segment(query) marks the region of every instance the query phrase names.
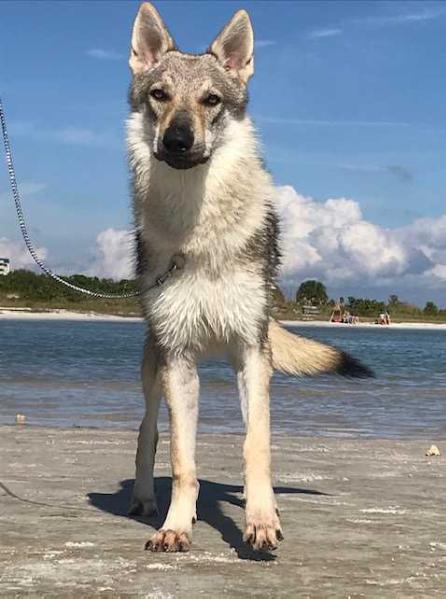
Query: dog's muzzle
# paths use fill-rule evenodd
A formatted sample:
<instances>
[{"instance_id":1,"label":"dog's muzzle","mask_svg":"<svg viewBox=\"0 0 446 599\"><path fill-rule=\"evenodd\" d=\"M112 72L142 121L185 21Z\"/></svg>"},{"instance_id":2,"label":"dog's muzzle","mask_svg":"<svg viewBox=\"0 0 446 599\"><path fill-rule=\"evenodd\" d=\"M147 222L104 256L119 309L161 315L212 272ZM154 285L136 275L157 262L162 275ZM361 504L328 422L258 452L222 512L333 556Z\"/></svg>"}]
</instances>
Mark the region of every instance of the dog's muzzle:
<instances>
[{"instance_id":1,"label":"dog's muzzle","mask_svg":"<svg viewBox=\"0 0 446 599\"><path fill-rule=\"evenodd\" d=\"M194 134L190 124L186 121L177 121L172 123L165 132L163 138L159 140L155 155L157 159L165 162L174 169L188 169L206 162L209 157L205 155L205 145L195 143Z\"/></svg>"}]
</instances>

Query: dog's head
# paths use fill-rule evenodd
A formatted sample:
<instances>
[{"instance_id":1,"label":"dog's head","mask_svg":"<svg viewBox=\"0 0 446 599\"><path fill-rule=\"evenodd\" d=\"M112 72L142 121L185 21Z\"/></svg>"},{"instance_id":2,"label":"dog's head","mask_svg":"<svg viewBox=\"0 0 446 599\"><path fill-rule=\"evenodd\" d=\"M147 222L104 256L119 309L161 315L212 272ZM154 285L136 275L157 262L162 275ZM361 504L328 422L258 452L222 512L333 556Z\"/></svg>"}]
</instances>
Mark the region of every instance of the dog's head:
<instances>
[{"instance_id":1,"label":"dog's head","mask_svg":"<svg viewBox=\"0 0 446 599\"><path fill-rule=\"evenodd\" d=\"M130 98L132 109L143 114L151 135L151 150L156 158L177 169L187 169L207 161L218 146L229 120L243 118L247 102L247 83L253 72L253 31L248 14L243 10L236 13L204 54L193 55L180 52L157 11L150 3L143 3L134 22L129 63L133 74Z\"/></svg>"}]
</instances>

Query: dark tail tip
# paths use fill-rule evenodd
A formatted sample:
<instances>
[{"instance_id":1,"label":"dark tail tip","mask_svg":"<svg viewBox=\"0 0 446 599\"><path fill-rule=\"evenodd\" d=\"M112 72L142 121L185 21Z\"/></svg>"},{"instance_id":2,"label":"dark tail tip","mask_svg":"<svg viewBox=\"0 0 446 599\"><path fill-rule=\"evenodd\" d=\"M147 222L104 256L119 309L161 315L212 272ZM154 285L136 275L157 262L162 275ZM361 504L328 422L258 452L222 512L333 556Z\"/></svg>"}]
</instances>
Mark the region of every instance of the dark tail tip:
<instances>
[{"instance_id":1,"label":"dark tail tip","mask_svg":"<svg viewBox=\"0 0 446 599\"><path fill-rule=\"evenodd\" d=\"M340 375L345 377L356 378L374 378L375 374L369 367L363 364L358 360L347 353L341 352L339 364L335 372Z\"/></svg>"}]
</instances>

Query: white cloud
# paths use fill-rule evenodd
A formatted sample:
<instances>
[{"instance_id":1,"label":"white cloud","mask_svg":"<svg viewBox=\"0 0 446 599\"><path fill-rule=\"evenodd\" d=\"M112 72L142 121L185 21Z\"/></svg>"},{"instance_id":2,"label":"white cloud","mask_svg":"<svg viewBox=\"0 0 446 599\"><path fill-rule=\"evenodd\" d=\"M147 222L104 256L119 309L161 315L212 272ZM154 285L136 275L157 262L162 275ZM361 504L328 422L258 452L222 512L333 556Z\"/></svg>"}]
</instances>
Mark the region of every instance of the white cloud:
<instances>
[{"instance_id":1,"label":"white cloud","mask_svg":"<svg viewBox=\"0 0 446 599\"><path fill-rule=\"evenodd\" d=\"M255 47L256 49L260 49L271 46L276 45L277 42L273 40L265 39L260 39L255 41Z\"/></svg>"},{"instance_id":2,"label":"white cloud","mask_svg":"<svg viewBox=\"0 0 446 599\"><path fill-rule=\"evenodd\" d=\"M387 14L354 18L349 20L349 22L361 24L367 24L380 26L393 25L400 25L423 22L437 19L444 16L446 12L443 7L438 7L436 8L429 8L414 12L408 12L396 14Z\"/></svg>"},{"instance_id":3,"label":"white cloud","mask_svg":"<svg viewBox=\"0 0 446 599\"><path fill-rule=\"evenodd\" d=\"M124 59L123 55L115 51L111 50L107 50L99 48L93 48L86 51L86 55L92 58L103 60L118 61Z\"/></svg>"},{"instance_id":4,"label":"white cloud","mask_svg":"<svg viewBox=\"0 0 446 599\"><path fill-rule=\"evenodd\" d=\"M403 26L413 24L425 23L446 16L446 9L437 5L436 7L429 7L413 12L405 12L393 14L381 14L348 18L344 20L340 23L314 29L307 34L307 38L312 39L320 39L333 37L341 35L350 29L349 25L355 25L374 28L390 27L395 26Z\"/></svg>"},{"instance_id":5,"label":"white cloud","mask_svg":"<svg viewBox=\"0 0 446 599\"><path fill-rule=\"evenodd\" d=\"M131 231L109 228L98 234L96 241L96 257L92 267L87 270L87 274L105 278L111 278L117 280L132 278L134 276L133 243L133 237Z\"/></svg>"},{"instance_id":6,"label":"white cloud","mask_svg":"<svg viewBox=\"0 0 446 599\"><path fill-rule=\"evenodd\" d=\"M11 240L5 237L0 237L0 257L5 258L9 258L11 262L11 268L15 270L23 268L27 269L34 268L38 268L23 242L19 241ZM44 260L47 256L47 250L43 247L37 247L36 251L39 258Z\"/></svg>"},{"instance_id":7,"label":"white cloud","mask_svg":"<svg viewBox=\"0 0 446 599\"><path fill-rule=\"evenodd\" d=\"M47 187L45 183L33 182L32 181L26 182L27 181L20 183L19 188L20 193L21 197L28 197L37 194L42 191ZM8 186L4 191L0 191L0 202L12 202L12 192Z\"/></svg>"},{"instance_id":8,"label":"white cloud","mask_svg":"<svg viewBox=\"0 0 446 599\"><path fill-rule=\"evenodd\" d=\"M342 29L338 27L331 27L327 28L322 28L313 30L309 32L308 37L311 39L319 39L333 37L338 36L342 34Z\"/></svg>"},{"instance_id":9,"label":"white cloud","mask_svg":"<svg viewBox=\"0 0 446 599\"><path fill-rule=\"evenodd\" d=\"M346 283L359 285L382 286L388 283L394 283L396 288L405 281L415 285L417 280L433 288L446 282L446 214L437 219L429 218L416 220L411 225L395 229L387 229L364 219L359 204L351 199L339 198L319 202L311 198L300 195L291 187L280 187L277 194L279 209L282 219L282 229L283 263L282 276L285 282L294 285L306 278L320 278L330 285L335 286Z\"/></svg>"},{"instance_id":10,"label":"white cloud","mask_svg":"<svg viewBox=\"0 0 446 599\"><path fill-rule=\"evenodd\" d=\"M120 147L120 142L114 135L107 132L102 132L87 128L75 126L55 127L50 129L37 126L35 123L27 121L18 121L11 123L10 129L12 134L16 136L20 136L38 140L46 140L63 144L68 145L91 147L112 148Z\"/></svg>"}]
</instances>

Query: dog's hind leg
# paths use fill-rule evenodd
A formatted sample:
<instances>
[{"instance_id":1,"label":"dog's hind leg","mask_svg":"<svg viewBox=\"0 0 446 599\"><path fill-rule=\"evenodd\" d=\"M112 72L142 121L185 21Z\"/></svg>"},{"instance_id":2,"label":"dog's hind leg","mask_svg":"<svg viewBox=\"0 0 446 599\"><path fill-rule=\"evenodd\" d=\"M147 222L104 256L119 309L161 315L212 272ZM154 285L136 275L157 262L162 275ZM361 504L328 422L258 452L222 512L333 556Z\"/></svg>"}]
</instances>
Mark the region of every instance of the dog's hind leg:
<instances>
[{"instance_id":1,"label":"dog's hind leg","mask_svg":"<svg viewBox=\"0 0 446 599\"><path fill-rule=\"evenodd\" d=\"M237 375L242 403L242 410L246 426L246 437L244 445L245 474L246 526L243 539L255 549L274 549L282 536L282 532L271 481L270 428L269 397L269 386L272 369L270 355L267 351L259 347L241 347L236 364Z\"/></svg>"},{"instance_id":2,"label":"dog's hind leg","mask_svg":"<svg viewBox=\"0 0 446 599\"><path fill-rule=\"evenodd\" d=\"M196 475L195 456L196 433L198 414L198 405L199 383L196 365L192 360L176 356L167 356L161 371L161 383L168 407L170 420L172 480L172 495L170 507L165 521L161 528L146 545L147 549L154 551L189 551L191 541L192 525L196 518L196 504L199 488Z\"/></svg>"},{"instance_id":3,"label":"dog's hind leg","mask_svg":"<svg viewBox=\"0 0 446 599\"><path fill-rule=\"evenodd\" d=\"M136 459L136 474L129 514L148 516L157 513L157 508L154 487L153 473L158 436L157 423L161 393L161 389L159 377L159 353L154 342L148 340L145 346L141 372L146 408L145 414L140 426Z\"/></svg>"}]
</instances>

